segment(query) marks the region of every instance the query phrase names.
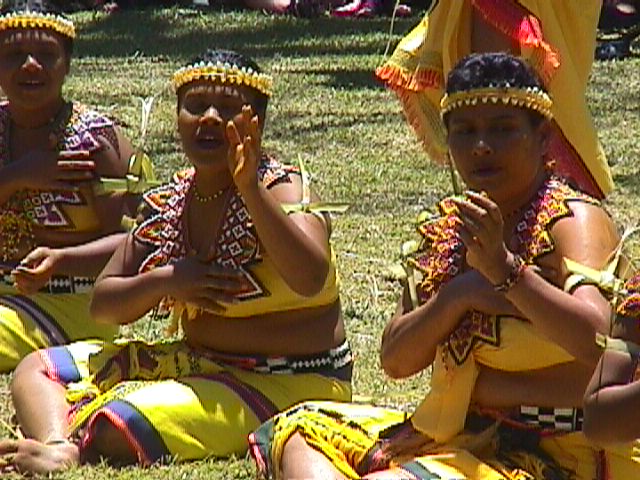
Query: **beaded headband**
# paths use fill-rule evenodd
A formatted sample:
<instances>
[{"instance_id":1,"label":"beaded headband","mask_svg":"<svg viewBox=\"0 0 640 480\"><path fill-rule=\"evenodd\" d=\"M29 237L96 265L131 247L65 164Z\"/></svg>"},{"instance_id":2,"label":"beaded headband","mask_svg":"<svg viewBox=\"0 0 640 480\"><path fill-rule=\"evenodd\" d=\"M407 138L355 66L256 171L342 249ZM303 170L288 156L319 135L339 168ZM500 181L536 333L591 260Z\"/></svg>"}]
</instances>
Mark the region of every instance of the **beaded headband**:
<instances>
[{"instance_id":1,"label":"beaded headband","mask_svg":"<svg viewBox=\"0 0 640 480\"><path fill-rule=\"evenodd\" d=\"M552 101L549 95L539 88L535 87L522 88L504 87L487 87L443 95L441 102L441 116L443 117L455 109L466 106L474 106L480 104L492 104L525 108L535 111L548 119L552 119Z\"/></svg>"},{"instance_id":2,"label":"beaded headband","mask_svg":"<svg viewBox=\"0 0 640 480\"><path fill-rule=\"evenodd\" d=\"M236 85L244 85L253 88L269 98L272 93L272 87L273 81L270 75L257 72L250 68L219 62L214 63L210 62L199 62L192 65L181 68L174 73L172 83L175 91L186 84L201 79L206 79L218 83Z\"/></svg>"},{"instance_id":3,"label":"beaded headband","mask_svg":"<svg viewBox=\"0 0 640 480\"><path fill-rule=\"evenodd\" d=\"M59 15L52 14L48 13L34 12L28 10L20 12L13 12L0 16L0 31L12 29L48 29L71 39L75 38L76 34L73 22Z\"/></svg>"}]
</instances>

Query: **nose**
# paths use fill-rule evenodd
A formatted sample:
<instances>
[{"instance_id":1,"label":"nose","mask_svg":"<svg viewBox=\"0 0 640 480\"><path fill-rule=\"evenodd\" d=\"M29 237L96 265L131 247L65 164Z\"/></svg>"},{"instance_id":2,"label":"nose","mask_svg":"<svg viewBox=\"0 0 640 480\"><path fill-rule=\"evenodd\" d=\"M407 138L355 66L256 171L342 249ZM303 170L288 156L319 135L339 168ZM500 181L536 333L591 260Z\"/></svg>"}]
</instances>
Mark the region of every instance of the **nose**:
<instances>
[{"instance_id":1,"label":"nose","mask_svg":"<svg viewBox=\"0 0 640 480\"><path fill-rule=\"evenodd\" d=\"M36 57L31 54L27 54L27 55L24 62L22 66L23 69L30 71L38 70L42 68L42 66L39 62Z\"/></svg>"},{"instance_id":2,"label":"nose","mask_svg":"<svg viewBox=\"0 0 640 480\"><path fill-rule=\"evenodd\" d=\"M217 125L222 123L223 119L217 109L213 105L208 107L200 118L200 123Z\"/></svg>"},{"instance_id":3,"label":"nose","mask_svg":"<svg viewBox=\"0 0 640 480\"><path fill-rule=\"evenodd\" d=\"M490 154L493 152L491 147L484 138L480 137L475 140L473 146L472 153L476 156L482 156Z\"/></svg>"}]
</instances>

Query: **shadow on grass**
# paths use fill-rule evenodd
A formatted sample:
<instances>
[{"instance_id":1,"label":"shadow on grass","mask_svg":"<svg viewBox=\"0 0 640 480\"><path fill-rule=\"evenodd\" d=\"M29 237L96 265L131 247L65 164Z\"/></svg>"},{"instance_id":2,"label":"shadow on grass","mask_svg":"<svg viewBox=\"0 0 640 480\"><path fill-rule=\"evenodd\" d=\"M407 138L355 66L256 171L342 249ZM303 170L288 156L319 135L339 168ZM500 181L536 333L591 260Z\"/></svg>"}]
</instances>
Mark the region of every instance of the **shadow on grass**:
<instances>
[{"instance_id":1,"label":"shadow on grass","mask_svg":"<svg viewBox=\"0 0 640 480\"><path fill-rule=\"evenodd\" d=\"M142 53L147 56L171 57L180 61L185 61L201 53L205 48L215 46L239 50L255 57L271 57L275 54L286 57L318 56L327 55L367 55L378 52L382 53L386 45L389 18L355 19L322 18L305 20L288 17L226 13L207 13L195 10L161 9L153 10L125 11L114 15L95 15L82 25L80 35L76 43L77 56L87 56L109 58L120 58ZM419 18L397 20L395 32L406 32ZM371 33L380 33L379 40L371 40Z\"/></svg>"},{"instance_id":2,"label":"shadow on grass","mask_svg":"<svg viewBox=\"0 0 640 480\"><path fill-rule=\"evenodd\" d=\"M613 181L617 188L624 189L626 193L636 196L640 196L640 177L639 173L636 169L635 171L629 173L619 174L613 174Z\"/></svg>"}]
</instances>

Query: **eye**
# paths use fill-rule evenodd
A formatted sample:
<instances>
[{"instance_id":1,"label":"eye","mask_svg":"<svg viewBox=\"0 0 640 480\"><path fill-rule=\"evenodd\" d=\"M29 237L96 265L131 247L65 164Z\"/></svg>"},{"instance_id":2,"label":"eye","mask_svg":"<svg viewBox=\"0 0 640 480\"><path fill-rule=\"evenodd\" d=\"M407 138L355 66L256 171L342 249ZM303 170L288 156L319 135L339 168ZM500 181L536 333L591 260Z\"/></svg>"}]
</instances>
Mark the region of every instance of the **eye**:
<instances>
[{"instance_id":1,"label":"eye","mask_svg":"<svg viewBox=\"0 0 640 480\"><path fill-rule=\"evenodd\" d=\"M474 129L471 125L464 123L456 123L458 124L450 125L449 130L449 134L456 135L468 135L474 133Z\"/></svg>"}]
</instances>

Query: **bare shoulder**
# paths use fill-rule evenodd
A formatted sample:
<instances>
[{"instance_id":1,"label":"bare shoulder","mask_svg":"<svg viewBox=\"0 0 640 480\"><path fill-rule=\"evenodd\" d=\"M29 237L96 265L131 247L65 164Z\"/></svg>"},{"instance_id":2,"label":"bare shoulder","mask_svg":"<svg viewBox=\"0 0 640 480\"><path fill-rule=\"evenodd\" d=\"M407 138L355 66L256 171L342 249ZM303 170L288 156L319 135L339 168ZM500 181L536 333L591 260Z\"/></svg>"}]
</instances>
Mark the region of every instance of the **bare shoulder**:
<instances>
[{"instance_id":1,"label":"bare shoulder","mask_svg":"<svg viewBox=\"0 0 640 480\"><path fill-rule=\"evenodd\" d=\"M580 201L572 201L568 203L573 215L560 220L551 227L551 234L555 243L557 252L564 257L569 258L585 265L598 269L603 267L617 246L620 239L619 233L611 217L601 206Z\"/></svg>"},{"instance_id":2,"label":"bare shoulder","mask_svg":"<svg viewBox=\"0 0 640 480\"><path fill-rule=\"evenodd\" d=\"M114 125L112 138L109 138L105 135L98 135L97 138L102 147L95 155L96 169L99 174L105 176L122 177L127 173L129 160L134 152L134 150L130 142L119 128Z\"/></svg>"}]
</instances>

